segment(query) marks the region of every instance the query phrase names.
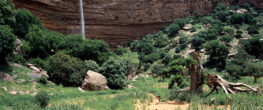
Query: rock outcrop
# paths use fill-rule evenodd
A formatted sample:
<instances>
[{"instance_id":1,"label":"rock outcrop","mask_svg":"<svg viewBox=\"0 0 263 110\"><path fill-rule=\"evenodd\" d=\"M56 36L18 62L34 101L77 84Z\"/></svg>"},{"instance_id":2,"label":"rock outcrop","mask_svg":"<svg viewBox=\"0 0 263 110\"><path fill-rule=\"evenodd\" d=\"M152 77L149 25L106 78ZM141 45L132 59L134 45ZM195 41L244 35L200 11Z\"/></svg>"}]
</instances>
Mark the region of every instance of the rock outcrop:
<instances>
[{"instance_id":1,"label":"rock outcrop","mask_svg":"<svg viewBox=\"0 0 263 110\"><path fill-rule=\"evenodd\" d=\"M205 14L211 12L213 9L215 0L83 0L85 21L86 25L86 37L91 38L103 39L109 43L113 44L117 44L124 43L124 41L129 41L140 38L147 34L157 31L165 25L172 22L173 20L178 18L182 18L195 13L200 13ZM13 1L17 8L26 8L39 17L43 21L44 26L52 30L66 34L80 33L80 15L79 0L13 0ZM218 0L224 2L229 5L231 4L248 3L248 2L254 4L258 8L263 8L263 0Z\"/></svg>"},{"instance_id":2,"label":"rock outcrop","mask_svg":"<svg viewBox=\"0 0 263 110\"><path fill-rule=\"evenodd\" d=\"M107 82L107 81L106 77L99 73L89 70L86 75L85 78L85 79L82 85L82 89L85 90L89 91L102 90L108 89Z\"/></svg>"}]
</instances>

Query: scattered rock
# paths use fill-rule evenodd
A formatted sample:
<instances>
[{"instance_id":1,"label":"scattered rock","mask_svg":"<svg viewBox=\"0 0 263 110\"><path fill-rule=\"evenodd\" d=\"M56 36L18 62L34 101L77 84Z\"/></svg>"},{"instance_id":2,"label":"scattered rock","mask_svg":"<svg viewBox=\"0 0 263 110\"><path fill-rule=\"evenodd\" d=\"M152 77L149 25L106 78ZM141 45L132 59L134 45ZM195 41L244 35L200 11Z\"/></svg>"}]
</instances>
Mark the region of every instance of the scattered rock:
<instances>
[{"instance_id":1,"label":"scattered rock","mask_svg":"<svg viewBox=\"0 0 263 110\"><path fill-rule=\"evenodd\" d=\"M107 81L106 77L99 73L89 70L86 75L83 83L81 88L88 91L101 90L103 90L108 89L107 82Z\"/></svg>"},{"instance_id":2,"label":"scattered rock","mask_svg":"<svg viewBox=\"0 0 263 110\"><path fill-rule=\"evenodd\" d=\"M13 81L13 77L8 74L5 73L0 71L0 80L11 81Z\"/></svg>"},{"instance_id":3,"label":"scattered rock","mask_svg":"<svg viewBox=\"0 0 263 110\"><path fill-rule=\"evenodd\" d=\"M41 73L40 71L41 75L48 79L49 77L49 76L46 71L41 71Z\"/></svg>"},{"instance_id":4,"label":"scattered rock","mask_svg":"<svg viewBox=\"0 0 263 110\"><path fill-rule=\"evenodd\" d=\"M34 92L34 93L30 95L34 96L38 93Z\"/></svg>"},{"instance_id":5,"label":"scattered rock","mask_svg":"<svg viewBox=\"0 0 263 110\"><path fill-rule=\"evenodd\" d=\"M78 87L78 90L81 92L86 92L80 87Z\"/></svg>"},{"instance_id":6,"label":"scattered rock","mask_svg":"<svg viewBox=\"0 0 263 110\"><path fill-rule=\"evenodd\" d=\"M128 87L129 89L134 88L136 88L134 86L130 85L128 85Z\"/></svg>"},{"instance_id":7,"label":"scattered rock","mask_svg":"<svg viewBox=\"0 0 263 110\"><path fill-rule=\"evenodd\" d=\"M17 93L17 91L12 91L8 93L11 95L16 95Z\"/></svg>"},{"instance_id":8,"label":"scattered rock","mask_svg":"<svg viewBox=\"0 0 263 110\"><path fill-rule=\"evenodd\" d=\"M184 30L188 30L192 29L192 24L188 24L184 26L183 29Z\"/></svg>"},{"instance_id":9,"label":"scattered rock","mask_svg":"<svg viewBox=\"0 0 263 110\"><path fill-rule=\"evenodd\" d=\"M24 95L25 95L25 92L21 91L19 91L19 94Z\"/></svg>"},{"instance_id":10,"label":"scattered rock","mask_svg":"<svg viewBox=\"0 0 263 110\"><path fill-rule=\"evenodd\" d=\"M30 91L26 91L25 94L28 94L26 95L30 94Z\"/></svg>"},{"instance_id":11,"label":"scattered rock","mask_svg":"<svg viewBox=\"0 0 263 110\"><path fill-rule=\"evenodd\" d=\"M38 79L42 76L36 73L28 73L28 77L34 79Z\"/></svg>"},{"instance_id":12,"label":"scattered rock","mask_svg":"<svg viewBox=\"0 0 263 110\"><path fill-rule=\"evenodd\" d=\"M52 85L56 85L56 84L50 81L47 82L50 83Z\"/></svg>"},{"instance_id":13,"label":"scattered rock","mask_svg":"<svg viewBox=\"0 0 263 110\"><path fill-rule=\"evenodd\" d=\"M2 88L3 88L6 93L7 89L4 85Z\"/></svg>"},{"instance_id":14,"label":"scattered rock","mask_svg":"<svg viewBox=\"0 0 263 110\"><path fill-rule=\"evenodd\" d=\"M12 65L15 67L22 68L23 66L21 64L15 63Z\"/></svg>"},{"instance_id":15,"label":"scattered rock","mask_svg":"<svg viewBox=\"0 0 263 110\"><path fill-rule=\"evenodd\" d=\"M27 64L27 67L33 70L33 71L40 72L41 72L39 68L36 67L31 64Z\"/></svg>"},{"instance_id":16,"label":"scattered rock","mask_svg":"<svg viewBox=\"0 0 263 110\"><path fill-rule=\"evenodd\" d=\"M21 79L18 81L16 81L17 84L24 83L27 81L25 79Z\"/></svg>"}]
</instances>

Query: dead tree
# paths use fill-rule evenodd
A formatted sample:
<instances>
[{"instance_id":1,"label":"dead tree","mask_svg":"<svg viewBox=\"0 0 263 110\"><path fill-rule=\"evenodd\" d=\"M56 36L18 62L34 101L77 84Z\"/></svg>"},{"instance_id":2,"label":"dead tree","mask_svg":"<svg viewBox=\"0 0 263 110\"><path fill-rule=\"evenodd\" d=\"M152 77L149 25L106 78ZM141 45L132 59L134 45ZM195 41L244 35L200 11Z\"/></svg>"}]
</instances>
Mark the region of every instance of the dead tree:
<instances>
[{"instance_id":1,"label":"dead tree","mask_svg":"<svg viewBox=\"0 0 263 110\"><path fill-rule=\"evenodd\" d=\"M209 94L213 93L212 92L216 90L218 94L218 91L217 86L221 87L227 95L228 94L236 94L236 92L247 92L251 91L257 93L259 92L259 88L257 87L252 87L247 85L243 83L232 83L228 82L225 80L220 76L216 74L211 74L213 75L207 74L208 80L208 85L212 88L213 88L211 92ZM246 88L241 88L241 87L245 87Z\"/></svg>"},{"instance_id":2,"label":"dead tree","mask_svg":"<svg viewBox=\"0 0 263 110\"><path fill-rule=\"evenodd\" d=\"M201 57L199 53L200 52L194 52L192 53L193 57L193 58L196 62L196 64L190 65L189 70L191 79L190 86L190 91L193 92L193 91L196 92L200 92L202 87L201 75L200 74L202 70L203 69L201 63L200 65Z\"/></svg>"}]
</instances>

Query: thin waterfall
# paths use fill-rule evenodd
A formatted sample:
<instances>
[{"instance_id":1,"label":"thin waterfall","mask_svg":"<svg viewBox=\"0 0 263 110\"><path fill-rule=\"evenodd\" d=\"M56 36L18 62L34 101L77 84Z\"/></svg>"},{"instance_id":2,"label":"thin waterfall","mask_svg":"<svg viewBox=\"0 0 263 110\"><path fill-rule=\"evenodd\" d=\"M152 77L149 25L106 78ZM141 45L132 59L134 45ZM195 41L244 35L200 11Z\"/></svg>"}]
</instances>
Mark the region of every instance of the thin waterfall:
<instances>
[{"instance_id":1,"label":"thin waterfall","mask_svg":"<svg viewBox=\"0 0 263 110\"><path fill-rule=\"evenodd\" d=\"M85 39L85 22L84 17L83 6L83 2L84 1L80 0L80 9L81 23L81 30L82 38Z\"/></svg>"}]
</instances>

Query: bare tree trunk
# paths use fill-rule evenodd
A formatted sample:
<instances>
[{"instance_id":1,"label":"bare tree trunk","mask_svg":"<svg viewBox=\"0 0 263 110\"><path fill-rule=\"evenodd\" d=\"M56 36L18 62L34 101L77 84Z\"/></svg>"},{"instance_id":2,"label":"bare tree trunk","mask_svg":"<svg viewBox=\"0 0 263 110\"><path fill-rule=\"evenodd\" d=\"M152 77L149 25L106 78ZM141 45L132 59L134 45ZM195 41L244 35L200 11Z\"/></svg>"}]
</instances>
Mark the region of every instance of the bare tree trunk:
<instances>
[{"instance_id":1,"label":"bare tree trunk","mask_svg":"<svg viewBox=\"0 0 263 110\"><path fill-rule=\"evenodd\" d=\"M190 91L193 92L199 92L201 91L201 87L203 85L199 83L202 82L199 80L201 80L200 76L199 72L200 74L202 67L201 69L200 60L201 56L200 55L198 52L193 52L195 53L191 53L193 54L193 59L198 63L195 65L190 65L190 68L189 68L191 80L190 85Z\"/></svg>"}]
</instances>

